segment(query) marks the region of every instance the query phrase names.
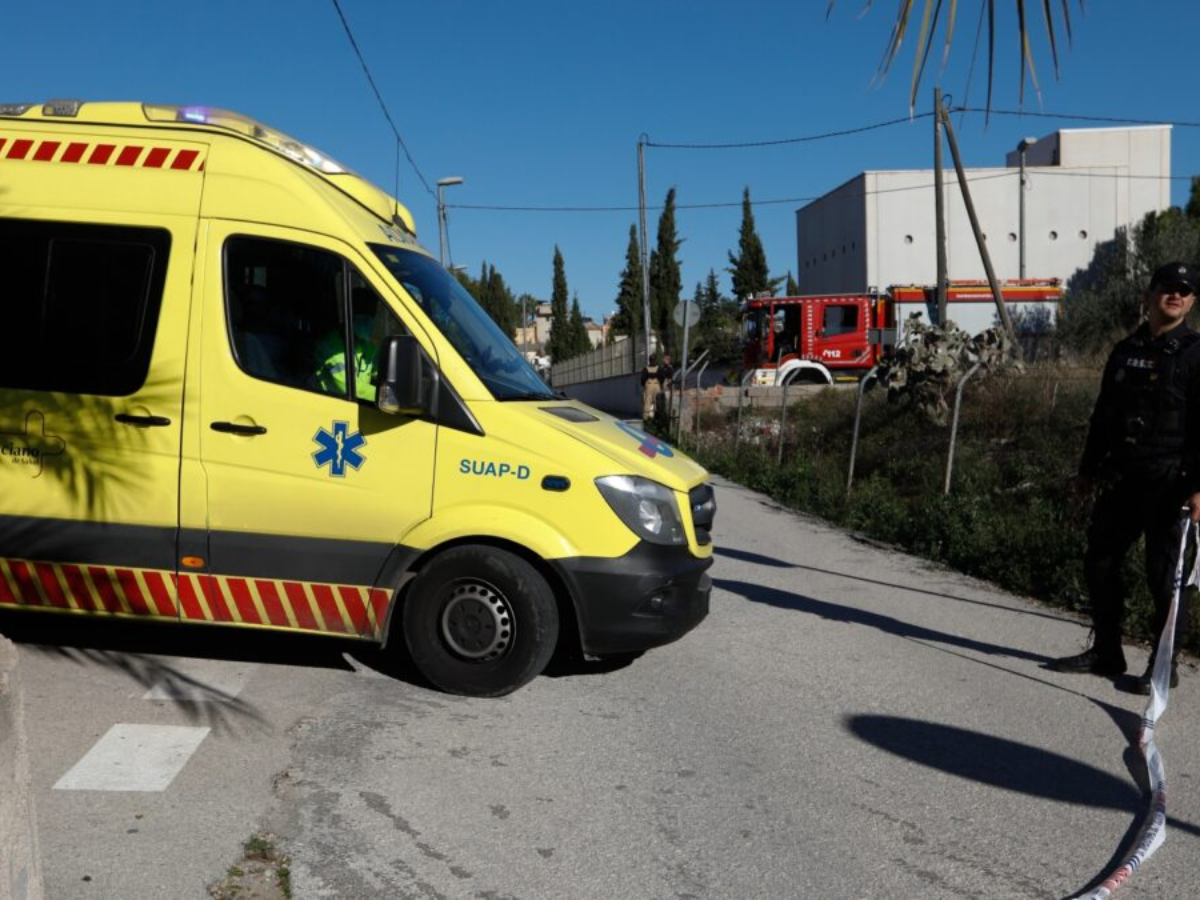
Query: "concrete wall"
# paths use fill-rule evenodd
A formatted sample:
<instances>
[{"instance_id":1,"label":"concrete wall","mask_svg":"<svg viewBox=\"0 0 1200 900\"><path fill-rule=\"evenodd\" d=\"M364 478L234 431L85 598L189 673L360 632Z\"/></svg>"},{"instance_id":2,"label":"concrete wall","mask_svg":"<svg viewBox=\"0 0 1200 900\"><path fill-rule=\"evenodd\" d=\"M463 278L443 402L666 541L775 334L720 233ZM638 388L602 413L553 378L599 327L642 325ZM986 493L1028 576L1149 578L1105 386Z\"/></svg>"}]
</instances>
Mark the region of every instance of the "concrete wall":
<instances>
[{"instance_id":1,"label":"concrete wall","mask_svg":"<svg viewBox=\"0 0 1200 900\"><path fill-rule=\"evenodd\" d=\"M568 397L578 400L621 419L642 419L642 392L638 372L590 382L583 382L567 386L561 389Z\"/></svg>"},{"instance_id":2,"label":"concrete wall","mask_svg":"<svg viewBox=\"0 0 1200 900\"><path fill-rule=\"evenodd\" d=\"M42 900L43 885L37 839L36 822L30 784L28 754L24 725L18 657L15 645L0 636L0 900Z\"/></svg>"}]
</instances>

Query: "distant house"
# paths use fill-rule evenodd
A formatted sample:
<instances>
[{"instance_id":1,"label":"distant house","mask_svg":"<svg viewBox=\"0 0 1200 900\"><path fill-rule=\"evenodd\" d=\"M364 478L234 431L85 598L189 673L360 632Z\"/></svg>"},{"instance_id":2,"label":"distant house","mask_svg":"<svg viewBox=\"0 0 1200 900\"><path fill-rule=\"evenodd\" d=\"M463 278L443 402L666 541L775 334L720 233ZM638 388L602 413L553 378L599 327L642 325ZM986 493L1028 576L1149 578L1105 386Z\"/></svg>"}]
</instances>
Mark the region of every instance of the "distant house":
<instances>
[{"instance_id":1,"label":"distant house","mask_svg":"<svg viewBox=\"0 0 1200 900\"><path fill-rule=\"evenodd\" d=\"M603 324L599 324L590 318L584 318L584 325L587 330L589 339L593 347L595 347L603 345L608 332L607 323Z\"/></svg>"},{"instance_id":2,"label":"distant house","mask_svg":"<svg viewBox=\"0 0 1200 900\"><path fill-rule=\"evenodd\" d=\"M543 353L549 339L551 328L552 309L550 303L538 303L532 311L529 321L524 327L518 326L514 334L514 340L517 345L526 355ZM608 323L599 324L589 317L584 317L584 324L593 347L602 346L608 334Z\"/></svg>"}]
</instances>

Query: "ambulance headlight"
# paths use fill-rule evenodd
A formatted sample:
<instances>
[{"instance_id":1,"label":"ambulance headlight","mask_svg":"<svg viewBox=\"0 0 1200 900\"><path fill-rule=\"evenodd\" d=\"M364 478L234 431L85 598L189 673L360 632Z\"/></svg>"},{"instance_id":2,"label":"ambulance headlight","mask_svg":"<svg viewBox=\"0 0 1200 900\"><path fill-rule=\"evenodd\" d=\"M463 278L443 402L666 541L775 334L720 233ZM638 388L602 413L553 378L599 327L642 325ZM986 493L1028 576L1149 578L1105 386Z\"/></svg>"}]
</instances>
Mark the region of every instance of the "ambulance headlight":
<instances>
[{"instance_id":1,"label":"ambulance headlight","mask_svg":"<svg viewBox=\"0 0 1200 900\"><path fill-rule=\"evenodd\" d=\"M686 545L686 539L674 492L662 485L650 480L635 476L616 475L597 478L595 483L600 492L621 521L640 538L652 543L667 545Z\"/></svg>"}]
</instances>

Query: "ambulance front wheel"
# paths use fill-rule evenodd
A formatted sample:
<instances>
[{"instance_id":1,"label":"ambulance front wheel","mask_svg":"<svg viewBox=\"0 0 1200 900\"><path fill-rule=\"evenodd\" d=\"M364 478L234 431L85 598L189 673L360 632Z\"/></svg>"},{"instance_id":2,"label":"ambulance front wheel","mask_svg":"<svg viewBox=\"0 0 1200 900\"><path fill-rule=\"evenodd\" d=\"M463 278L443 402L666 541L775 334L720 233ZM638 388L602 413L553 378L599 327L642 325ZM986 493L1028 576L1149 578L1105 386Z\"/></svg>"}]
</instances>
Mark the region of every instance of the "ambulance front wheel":
<instances>
[{"instance_id":1,"label":"ambulance front wheel","mask_svg":"<svg viewBox=\"0 0 1200 900\"><path fill-rule=\"evenodd\" d=\"M559 620L555 597L546 581L531 564L511 552L488 546L464 546L451 549L432 560L413 582L403 609L404 638L416 668L435 686L449 693L486 697L500 696L514 691L540 674L552 655L558 638Z\"/></svg>"}]
</instances>

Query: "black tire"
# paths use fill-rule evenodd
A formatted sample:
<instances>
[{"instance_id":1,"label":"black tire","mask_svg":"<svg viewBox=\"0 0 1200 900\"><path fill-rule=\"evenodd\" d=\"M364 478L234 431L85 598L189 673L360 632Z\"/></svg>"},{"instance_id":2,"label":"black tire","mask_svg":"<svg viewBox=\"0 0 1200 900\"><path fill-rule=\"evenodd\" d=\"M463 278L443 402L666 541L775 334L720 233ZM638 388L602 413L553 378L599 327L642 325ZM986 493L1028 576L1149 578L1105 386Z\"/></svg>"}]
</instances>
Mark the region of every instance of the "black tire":
<instances>
[{"instance_id":1,"label":"black tire","mask_svg":"<svg viewBox=\"0 0 1200 900\"><path fill-rule=\"evenodd\" d=\"M559 633L559 619L555 599L548 584L532 565L513 553L494 547L477 545L452 548L433 559L413 582L403 609L404 638L415 666L433 685L449 693L482 697L502 696L516 690L540 674L553 654Z\"/></svg>"}]
</instances>

